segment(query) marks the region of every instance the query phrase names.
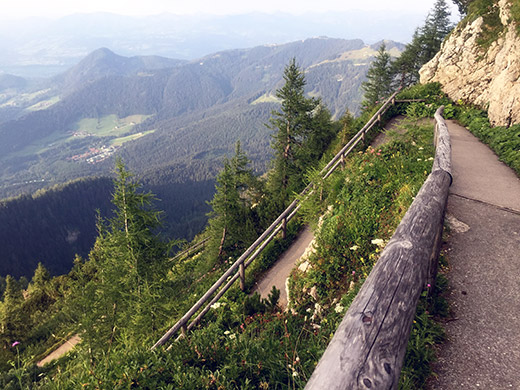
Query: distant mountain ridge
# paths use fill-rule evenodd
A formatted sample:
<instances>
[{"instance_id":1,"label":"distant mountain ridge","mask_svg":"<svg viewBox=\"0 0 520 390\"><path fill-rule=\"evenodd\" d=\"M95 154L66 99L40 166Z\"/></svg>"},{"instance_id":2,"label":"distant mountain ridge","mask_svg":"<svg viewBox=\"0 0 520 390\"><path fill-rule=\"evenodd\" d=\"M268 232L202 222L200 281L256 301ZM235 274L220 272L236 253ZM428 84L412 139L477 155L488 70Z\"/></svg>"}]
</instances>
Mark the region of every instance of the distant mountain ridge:
<instances>
[{"instance_id":1,"label":"distant mountain ridge","mask_svg":"<svg viewBox=\"0 0 520 390\"><path fill-rule=\"evenodd\" d=\"M234 142L240 138L246 151L252 155L261 171L269 159L269 130L264 126L277 102L273 97L276 89L281 85L283 69L293 56L306 72L308 93L319 96L337 118L347 110L357 112L361 99L360 87L378 44L367 46L360 40L314 38L282 45L270 45L219 52L191 62L153 57L125 57L117 55L106 48L97 50L64 74L19 95L33 100L0 103L0 177L5 188L9 183L39 180L57 182L109 171L111 159L98 159L95 165L78 162L76 158L94 148L102 153L115 141L119 153L127 157L131 169L142 172L169 165L182 166L191 171L190 165L199 165L194 156L204 155L209 160L208 173L213 171L212 164L219 166L221 157L231 151ZM102 120L111 114L120 119L139 115L139 122L130 120L124 132L121 125L114 124L114 128L102 130L100 125L87 131L81 130L82 120ZM2 109L17 107L17 119L1 123ZM389 41L386 45L398 55L403 46ZM149 161L145 156L152 151L155 159ZM0 194L14 195L0 189Z\"/></svg>"},{"instance_id":2,"label":"distant mountain ridge","mask_svg":"<svg viewBox=\"0 0 520 390\"><path fill-rule=\"evenodd\" d=\"M0 72L29 76L55 75L58 69L65 70L76 64L88 54L100 47L107 47L124 56L151 55L190 60L202 57L210 53L238 48L253 47L267 43L283 44L310 37L325 36L350 39L360 38L367 42L373 43L385 38L403 42L410 41L415 26L423 21L425 15L420 13L394 13L381 10L362 11L309 13L296 15L284 13L254 13L222 16L210 15L177 15L167 14L139 17L100 13L71 15L55 20L38 19L11 21L5 20L0 23L0 38L2 53L0 57Z\"/></svg>"},{"instance_id":3,"label":"distant mountain ridge","mask_svg":"<svg viewBox=\"0 0 520 390\"><path fill-rule=\"evenodd\" d=\"M87 84L106 77L119 76L130 76L135 75L139 72L149 71L161 69L174 68L188 62L184 60L178 60L157 56L142 56L126 57L118 55L106 48L100 48L91 53L81 61L66 72L53 78L54 82L58 83L60 88L66 91L73 91L82 88Z\"/></svg>"}]
</instances>

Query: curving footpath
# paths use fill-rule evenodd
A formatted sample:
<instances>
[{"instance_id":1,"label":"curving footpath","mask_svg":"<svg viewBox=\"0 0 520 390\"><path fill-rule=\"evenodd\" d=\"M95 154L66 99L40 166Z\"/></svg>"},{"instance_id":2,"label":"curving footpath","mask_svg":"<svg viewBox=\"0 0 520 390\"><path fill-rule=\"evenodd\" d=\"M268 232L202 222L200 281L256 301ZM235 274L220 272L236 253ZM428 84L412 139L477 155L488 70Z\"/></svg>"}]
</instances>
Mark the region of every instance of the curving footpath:
<instances>
[{"instance_id":1,"label":"curving footpath","mask_svg":"<svg viewBox=\"0 0 520 390\"><path fill-rule=\"evenodd\" d=\"M452 143L452 165L453 183L450 190L447 219L451 229L448 241L449 281L447 296L451 309L451 317L446 321L447 342L441 347L439 361L432 367L437 377L428 384L428 389L520 389L520 180L513 171L499 161L496 155L467 130L452 121L447 121Z\"/></svg>"}]
</instances>

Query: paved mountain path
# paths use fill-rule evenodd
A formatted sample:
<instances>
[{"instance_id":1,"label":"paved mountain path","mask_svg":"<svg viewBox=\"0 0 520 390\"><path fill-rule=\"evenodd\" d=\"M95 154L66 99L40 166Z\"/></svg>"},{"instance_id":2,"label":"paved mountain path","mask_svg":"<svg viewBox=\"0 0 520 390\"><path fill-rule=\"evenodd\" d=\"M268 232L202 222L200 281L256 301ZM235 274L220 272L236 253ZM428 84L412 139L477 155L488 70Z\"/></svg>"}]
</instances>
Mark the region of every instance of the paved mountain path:
<instances>
[{"instance_id":1,"label":"paved mountain path","mask_svg":"<svg viewBox=\"0 0 520 390\"><path fill-rule=\"evenodd\" d=\"M452 229L448 240L449 282L447 296L453 316L446 321L447 341L441 346L439 360L433 368L438 378L429 382L428 389L520 389L520 181L513 171L499 161L495 154L464 128L451 121L447 121L452 143L452 160L453 180L448 201L447 220Z\"/></svg>"},{"instance_id":2,"label":"paved mountain path","mask_svg":"<svg viewBox=\"0 0 520 390\"><path fill-rule=\"evenodd\" d=\"M42 367L53 360L57 359L64 355L75 347L82 339L78 335L74 335L68 340L51 353L46 357L37 363L37 367Z\"/></svg>"},{"instance_id":3,"label":"paved mountain path","mask_svg":"<svg viewBox=\"0 0 520 390\"><path fill-rule=\"evenodd\" d=\"M279 305L285 309L287 304L286 280L297 262L311 243L314 238L312 230L307 225L287 250L285 251L272 268L270 268L256 284L253 292L258 292L262 298L267 298L274 284L280 291Z\"/></svg>"},{"instance_id":4,"label":"paved mountain path","mask_svg":"<svg viewBox=\"0 0 520 390\"><path fill-rule=\"evenodd\" d=\"M284 310L287 305L287 300L286 281L295 265L309 246L314 238L313 233L308 226L299 235L289 248L284 253L271 269L268 270L256 284L252 292L259 292L262 298L267 298L273 286L280 290L280 297L279 304ZM385 131L394 130L400 132L403 130L399 127L400 121L404 119L404 116L397 116L389 121L385 127ZM372 141L372 146L376 148L388 141L388 137L383 131Z\"/></svg>"}]
</instances>

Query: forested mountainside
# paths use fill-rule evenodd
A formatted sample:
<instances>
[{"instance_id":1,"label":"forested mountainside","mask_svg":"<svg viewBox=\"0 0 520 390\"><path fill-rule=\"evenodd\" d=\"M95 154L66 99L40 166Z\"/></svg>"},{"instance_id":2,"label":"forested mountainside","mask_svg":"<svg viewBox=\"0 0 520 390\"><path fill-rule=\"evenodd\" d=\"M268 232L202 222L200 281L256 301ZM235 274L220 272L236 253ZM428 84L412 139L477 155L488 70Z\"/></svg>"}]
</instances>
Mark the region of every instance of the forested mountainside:
<instances>
[{"instance_id":1,"label":"forested mountainside","mask_svg":"<svg viewBox=\"0 0 520 390\"><path fill-rule=\"evenodd\" d=\"M31 279L0 278L3 294L0 309L0 388L60 388L111 389L136 388L242 388L303 387L346 309L426 177L433 161L432 126L422 118L441 104L450 105L435 84L404 89L384 116L380 107L395 81L404 87L422 58L410 54L396 67L382 44L361 86L365 93L362 113L357 119L348 113L336 122L317 97L306 95L308 68L300 68L293 56L284 68L282 84L271 94L257 96L247 103L278 100L279 104L267 122L272 133L272 168L265 175L257 176L239 141L234 144L234 155L221 161L208 225L197 239L207 239L199 252L171 259L171 237L161 237L157 210L150 195L142 192L138 179L152 185L167 183L167 188L178 188L173 164L156 164L151 152L149 170L136 179L118 157L112 199L114 216L102 219L94 245L86 258L76 257L70 273L51 278L45 267L39 263ZM213 306L201 322L184 330L191 332L170 348L149 349L161 334L188 310L218 278L225 282L225 271L261 233L309 182L313 181L312 189L300 203L303 215L297 215L284 228L287 232L275 238L247 270L243 287L250 288L261 272L273 264L303 223L317 226L315 246L305 261L305 268L297 267L288 283L291 311L278 308L279 291L273 288L267 300L234 287ZM85 138L109 134L139 121L143 127L150 118L145 113L118 119L115 115L94 120L85 117L75 135ZM368 121L376 126L343 162L343 169L338 169L325 181L318 172L350 140ZM405 112L413 118L403 131L391 132L392 141L375 149L367 146L377 130L389 117ZM421 314L413 331L414 361L420 364L433 342L422 326L428 319L428 312ZM73 339L80 342L74 350L45 366L41 360L57 347ZM443 38L436 35L433 40L417 40L404 51L432 49ZM214 149L210 149L191 162L211 172ZM406 375L411 388L422 388L414 378L416 370ZM144 139L160 130L140 128L140 137ZM126 136L122 131L117 142L120 146ZM57 149L53 139L47 147ZM442 9L447 5L439 0Z\"/></svg>"},{"instance_id":2,"label":"forested mountainside","mask_svg":"<svg viewBox=\"0 0 520 390\"><path fill-rule=\"evenodd\" d=\"M64 75L26 88L7 88L0 96L0 179L2 183L0 196L13 196L23 191L24 187L16 184L30 182L54 183L108 171L112 166L115 152L131 159L128 166L138 174L158 168L179 171L183 166L195 163L203 156L210 166L219 165L222 156L231 153L235 140L240 139L245 150L263 170L268 157L269 131L264 125L276 103L273 92L279 86L284 65L294 57L305 70L308 81L307 92L314 96L319 95L337 118L348 109L357 113L361 99L360 87L370 62L379 45L368 46L359 40L326 39L322 38L285 44L222 52L187 63L154 58L124 58L104 49L97 50ZM400 52L401 45L390 42L386 46L395 56ZM151 152L157 154L151 159L146 158ZM204 137L194 133L194 128Z\"/></svg>"},{"instance_id":3,"label":"forested mountainside","mask_svg":"<svg viewBox=\"0 0 520 390\"><path fill-rule=\"evenodd\" d=\"M107 218L111 215L112 205L111 200L114 189L112 178L89 178L77 180L45 190L39 190L33 196L25 195L0 201L0 275L11 275L18 278L23 275L30 278L39 261L54 275L65 274L71 270L75 255L87 256L98 233L96 223L97 215ZM206 201L213 195L215 188L215 180L208 180L179 183L169 183L159 176L146 178L143 189L156 195L155 205L161 208L162 232L165 236L190 240L205 226L210 208Z\"/></svg>"},{"instance_id":4,"label":"forested mountainside","mask_svg":"<svg viewBox=\"0 0 520 390\"><path fill-rule=\"evenodd\" d=\"M292 57L305 69L308 96L321 96L325 105L338 117L348 109L357 113L361 99L361 84L379 45L366 46L362 41L320 38L291 43L222 52L190 62L154 56L128 57L120 56L104 48L95 51L65 73L48 80L26 80L19 77L3 75L0 81L0 198L16 197L3 203L0 215L4 242L0 256L0 274L29 275L39 260L55 274L70 270L75 253L86 256L96 234L95 209L109 210L109 179L91 179L56 188L33 196L27 195L44 188L88 176L109 177L114 167L114 157L119 155L130 169L137 174L145 189L157 194L159 208L164 211L164 235L191 240L205 225L210 208L208 203L215 191L215 177L222 168L222 158L231 153L238 139L251 161L251 167L256 174L264 173L272 156L270 129L266 125L273 109L280 107L274 92L282 81L283 68ZM387 42L388 50L397 56L403 45ZM37 237L28 245L24 244L30 237Z\"/></svg>"},{"instance_id":5,"label":"forested mountainside","mask_svg":"<svg viewBox=\"0 0 520 390\"><path fill-rule=\"evenodd\" d=\"M0 130L0 197L14 197L81 177L110 177L116 156L121 156L126 165L137 174L145 189L157 195L157 205L163 212L164 231L165 236L191 240L205 226L210 208L207 203L215 192L215 177L222 168L222 157L231 154L237 139L251 160L251 169L257 174L264 173L272 156L270 129L266 125L273 109L280 107L274 92L282 81L283 69L289 59L295 58L305 71L308 96L323 96L323 103L338 117L348 109L357 112L361 98L361 84L378 45L367 46L360 40L311 39L280 46L266 46L218 53L190 63L158 57L122 57L105 48L95 51L67 72L50 80L36 82L7 76L1 79ZM27 195L4 202L0 215L5 244L0 255L0 275L29 276L39 260L54 274L65 273L71 268L75 252L86 257L96 234L95 209L109 210L109 179L90 179L63 186L32 196ZM397 55L403 46L387 41L389 52ZM28 237L36 237L27 246Z\"/></svg>"},{"instance_id":6,"label":"forested mountainside","mask_svg":"<svg viewBox=\"0 0 520 390\"><path fill-rule=\"evenodd\" d=\"M65 273L71 268L75 254L87 254L96 236L96 209L105 216L111 211L110 195L113 191L112 179L81 179L62 186L40 191L31 196L25 195L0 202L0 275L30 276L40 261L55 274Z\"/></svg>"}]
</instances>

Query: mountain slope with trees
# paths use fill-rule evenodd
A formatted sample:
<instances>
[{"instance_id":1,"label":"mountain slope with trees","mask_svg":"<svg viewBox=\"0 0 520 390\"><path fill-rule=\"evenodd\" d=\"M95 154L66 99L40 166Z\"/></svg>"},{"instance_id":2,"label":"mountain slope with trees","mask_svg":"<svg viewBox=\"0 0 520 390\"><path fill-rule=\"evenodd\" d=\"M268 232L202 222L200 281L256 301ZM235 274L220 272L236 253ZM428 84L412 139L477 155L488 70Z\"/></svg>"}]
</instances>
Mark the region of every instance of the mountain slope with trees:
<instances>
[{"instance_id":1,"label":"mountain slope with trees","mask_svg":"<svg viewBox=\"0 0 520 390\"><path fill-rule=\"evenodd\" d=\"M165 60L151 61L155 65L141 68L144 59L126 59L103 49L92 54L61 78L66 88L60 90L55 84L31 93L41 93L42 103L49 104L47 108L29 111L24 115L17 114L18 119L0 123L0 136L4 141L0 145L2 167L0 173L3 185L0 191L4 196L15 195L24 189L18 185L12 192L9 188L12 184L44 179L49 182L59 182L101 172L108 172L113 164L113 155L109 156L106 163L92 164L73 162L66 159L89 152L92 147L99 149L115 139L117 131L107 134L102 138L94 134L90 136L70 137L82 119L100 119L112 115L122 118L138 114L147 117L145 121L137 123L123 135L134 136L140 132L148 134L132 141L123 140L119 153L124 155L127 148L139 148L143 150L140 155L146 156L148 150L160 144L166 149L177 148L173 153L159 155L151 162L141 163L136 155L128 166L138 174L153 167L184 163L203 153L209 156L216 156L217 165L223 155L232 153L234 141L240 139L245 150L256 160L256 155L266 155L268 150L268 135L262 125L267 122L272 105L277 103L273 93L281 82L283 68L289 59L295 57L310 76L306 93L322 94L324 103L331 106L333 116L340 117L347 109L357 112L361 98L359 88L374 51L359 40L327 39L323 38L285 44L222 52L187 63L164 69L153 69L165 64ZM198 131L203 132L208 143L195 142L179 143L179 133L189 133L196 122ZM264 141L257 140L249 145L243 133L260 133ZM236 129L240 135L228 140L228 128ZM363 56L350 58L348 54L365 50ZM38 102L27 97L27 103L34 107ZM261 148L252 151L253 144L261 144ZM219 126L210 128L214 122L220 122ZM136 75L134 69L142 69Z\"/></svg>"}]
</instances>

